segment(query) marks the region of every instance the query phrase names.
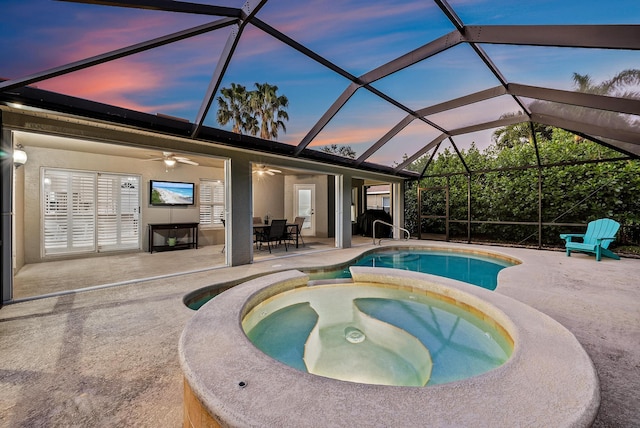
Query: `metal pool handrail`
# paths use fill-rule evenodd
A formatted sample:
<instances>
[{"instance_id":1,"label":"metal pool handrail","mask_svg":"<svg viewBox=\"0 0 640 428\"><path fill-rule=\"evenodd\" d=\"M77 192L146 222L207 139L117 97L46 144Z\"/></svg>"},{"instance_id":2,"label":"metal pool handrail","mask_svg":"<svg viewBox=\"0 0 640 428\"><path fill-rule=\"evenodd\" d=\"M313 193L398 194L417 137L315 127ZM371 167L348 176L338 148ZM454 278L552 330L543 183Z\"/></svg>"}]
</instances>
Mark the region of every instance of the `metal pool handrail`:
<instances>
[{"instance_id":1,"label":"metal pool handrail","mask_svg":"<svg viewBox=\"0 0 640 428\"><path fill-rule=\"evenodd\" d=\"M405 240L409 240L410 238L410 233L407 229L397 226L394 225L379 219L375 219L372 225L373 231L372 236L373 234L373 244L375 245L376 238L375 233L376 228L375 227L376 223L381 223L389 226L393 228L393 229L397 229L406 232L406 236ZM383 238L379 238L378 245L380 245Z\"/></svg>"}]
</instances>

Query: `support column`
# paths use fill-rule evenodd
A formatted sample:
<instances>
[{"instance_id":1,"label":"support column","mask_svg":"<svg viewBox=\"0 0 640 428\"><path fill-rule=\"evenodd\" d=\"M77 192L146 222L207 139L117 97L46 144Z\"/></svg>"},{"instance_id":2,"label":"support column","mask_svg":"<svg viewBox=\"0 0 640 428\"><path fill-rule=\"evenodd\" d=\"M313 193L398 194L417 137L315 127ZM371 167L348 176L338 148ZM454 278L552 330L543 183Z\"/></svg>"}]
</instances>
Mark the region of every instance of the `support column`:
<instances>
[{"instance_id":1,"label":"support column","mask_svg":"<svg viewBox=\"0 0 640 428\"><path fill-rule=\"evenodd\" d=\"M251 263L253 258L252 219L252 175L250 162L245 156L238 156L228 162L229 167L225 174L229 184L227 188L229 194L227 200L229 204L227 211L227 228L231 231L227 235L227 245L226 250L228 254L227 263L231 266L245 265Z\"/></svg>"},{"instance_id":2,"label":"support column","mask_svg":"<svg viewBox=\"0 0 640 428\"><path fill-rule=\"evenodd\" d=\"M404 182L391 183L392 207L392 217L394 226L393 235L393 239L404 239L406 236L405 232L398 228L405 228L404 202L405 188Z\"/></svg>"},{"instance_id":3,"label":"support column","mask_svg":"<svg viewBox=\"0 0 640 428\"><path fill-rule=\"evenodd\" d=\"M341 248L350 248L352 244L351 205L351 199L352 177L349 175L336 175L336 184L335 188L336 202L335 204L336 210L335 214L336 218L336 247Z\"/></svg>"},{"instance_id":4,"label":"support column","mask_svg":"<svg viewBox=\"0 0 640 428\"><path fill-rule=\"evenodd\" d=\"M11 301L13 297L13 271L12 248L12 211L13 189L13 160L12 158L13 148L10 131L5 129L2 122L2 111L0 111L0 210L1 214L0 235L0 289L1 293L0 308L3 302Z\"/></svg>"}]
</instances>

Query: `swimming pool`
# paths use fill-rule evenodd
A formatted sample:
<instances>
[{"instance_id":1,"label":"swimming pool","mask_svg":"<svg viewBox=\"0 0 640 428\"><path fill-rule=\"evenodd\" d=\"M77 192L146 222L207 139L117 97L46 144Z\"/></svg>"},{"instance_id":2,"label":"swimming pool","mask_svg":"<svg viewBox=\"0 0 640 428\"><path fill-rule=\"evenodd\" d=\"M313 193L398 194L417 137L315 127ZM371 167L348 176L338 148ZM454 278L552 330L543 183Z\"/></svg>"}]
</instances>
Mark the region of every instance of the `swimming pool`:
<instances>
[{"instance_id":1,"label":"swimming pool","mask_svg":"<svg viewBox=\"0 0 640 428\"><path fill-rule=\"evenodd\" d=\"M395 246L369 250L358 257L339 265L297 269L309 276L311 281L331 279L351 278L349 266L384 267L427 273L461 281L495 291L499 271L505 268L519 264L518 260L497 253L487 252L468 251L459 249L414 247L406 246ZM244 281L258 277L254 276L226 283L215 284L192 292L185 296L183 300L185 305L194 310L198 309L214 297L226 290Z\"/></svg>"},{"instance_id":2,"label":"swimming pool","mask_svg":"<svg viewBox=\"0 0 640 428\"><path fill-rule=\"evenodd\" d=\"M473 253L417 249L385 249L367 253L343 265L336 267L305 271L309 274L311 280L351 278L349 266L382 267L400 269L432 274L458 280L492 290L496 289L498 272L507 267L512 266L517 263L508 259Z\"/></svg>"}]
</instances>

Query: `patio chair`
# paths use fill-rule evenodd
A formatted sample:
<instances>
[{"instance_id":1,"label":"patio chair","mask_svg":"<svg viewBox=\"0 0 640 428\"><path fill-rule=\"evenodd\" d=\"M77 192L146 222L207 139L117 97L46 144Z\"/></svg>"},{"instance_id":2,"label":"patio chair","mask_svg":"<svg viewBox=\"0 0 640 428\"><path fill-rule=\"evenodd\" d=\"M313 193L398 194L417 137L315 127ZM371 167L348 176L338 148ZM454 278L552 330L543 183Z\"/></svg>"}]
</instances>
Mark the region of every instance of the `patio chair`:
<instances>
[{"instance_id":1,"label":"patio chair","mask_svg":"<svg viewBox=\"0 0 640 428\"><path fill-rule=\"evenodd\" d=\"M615 240L615 236L620 226L618 222L607 218L591 221L588 225L585 234L561 234L560 238L566 241L565 246L567 256L571 256L571 251L575 251L595 254L596 261L600 261L602 256L604 256L619 260L619 256L608 250L608 246ZM573 241L573 238L582 238L582 242Z\"/></svg>"},{"instance_id":2,"label":"patio chair","mask_svg":"<svg viewBox=\"0 0 640 428\"><path fill-rule=\"evenodd\" d=\"M288 252L287 243L284 239L286 230L286 219L276 219L272 221L270 227L265 230L265 232L257 235L257 242L261 244L263 243L267 243L270 254L271 252L271 242L279 243L284 240L285 249Z\"/></svg>"},{"instance_id":3,"label":"patio chair","mask_svg":"<svg viewBox=\"0 0 640 428\"><path fill-rule=\"evenodd\" d=\"M302 228L306 217L296 217L293 223L297 225L297 232L294 226L289 226L286 235L286 239L291 242L295 242L296 238L296 233L298 234L297 238L301 241L303 246L305 246L304 240L302 236Z\"/></svg>"}]
</instances>

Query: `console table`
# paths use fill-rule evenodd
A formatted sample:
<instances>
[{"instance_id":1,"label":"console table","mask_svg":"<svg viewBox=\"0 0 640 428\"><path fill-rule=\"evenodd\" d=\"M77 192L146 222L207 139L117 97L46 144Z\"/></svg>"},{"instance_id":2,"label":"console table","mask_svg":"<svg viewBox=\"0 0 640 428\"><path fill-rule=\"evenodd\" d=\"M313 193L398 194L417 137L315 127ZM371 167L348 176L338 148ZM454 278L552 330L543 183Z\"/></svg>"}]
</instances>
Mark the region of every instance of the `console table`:
<instances>
[{"instance_id":1,"label":"console table","mask_svg":"<svg viewBox=\"0 0 640 428\"><path fill-rule=\"evenodd\" d=\"M162 223L158 224L148 224L149 230L148 244L149 252L160 251L194 248L198 249L198 229L199 223ZM160 231L169 231L161 234L163 237L163 244L159 245L154 245L154 234ZM176 239L173 245L170 245L169 238L174 234L173 238L177 238L179 230L181 233L186 230L186 241L183 235L180 239Z\"/></svg>"}]
</instances>

